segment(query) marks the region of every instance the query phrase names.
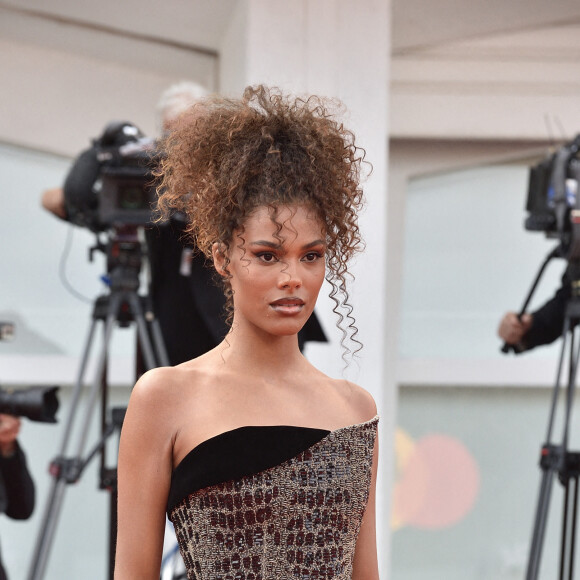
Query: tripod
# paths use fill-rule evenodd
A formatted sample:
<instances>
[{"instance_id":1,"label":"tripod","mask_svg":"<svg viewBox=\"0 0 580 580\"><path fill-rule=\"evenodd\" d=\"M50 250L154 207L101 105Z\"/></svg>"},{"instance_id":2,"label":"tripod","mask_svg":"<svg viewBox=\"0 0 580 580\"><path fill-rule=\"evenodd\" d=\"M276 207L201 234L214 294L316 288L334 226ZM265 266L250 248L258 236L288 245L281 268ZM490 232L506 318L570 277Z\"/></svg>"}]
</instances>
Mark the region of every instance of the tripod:
<instances>
[{"instance_id":1,"label":"tripod","mask_svg":"<svg viewBox=\"0 0 580 580\"><path fill-rule=\"evenodd\" d=\"M149 297L138 296L139 278L143 253L136 226L125 226L114 229L107 245L98 242L91 250L91 259L94 250L104 251L107 256L107 268L110 292L97 298L94 304L91 323L72 397L71 405L58 454L51 463L50 472L53 479L27 580L41 580L44 576L50 550L54 539L67 485L78 482L83 472L92 459L100 452L101 458L100 488L110 491L109 562L109 579L113 578L116 523L116 493L117 475L116 468L107 468L105 464L105 445L109 437L121 429L125 408L112 409L109 420L105 416L107 405L107 386L106 371L108 352L114 326L128 327L134 321L137 326L138 348L142 354L146 369L169 364L159 324L153 314ZM97 328L100 322L103 326L103 344L97 357L94 380L89 389L78 439L73 441L72 433L77 415L80 411L81 395L85 389L85 375ZM84 456L91 419L100 394L103 415L101 437L90 451ZM67 455L68 447L72 447L72 453Z\"/></svg>"},{"instance_id":2,"label":"tripod","mask_svg":"<svg viewBox=\"0 0 580 580\"><path fill-rule=\"evenodd\" d=\"M542 472L540 488L526 573L526 580L536 580L539 573L553 480L556 473L564 489L564 501L563 505L559 571L559 580L573 579L578 501L578 485L580 474L580 453L570 451L568 447L571 411L573 406L578 366L580 358L580 344L574 328L580 321L580 288L578 282L572 282L572 297L567 301L562 336L562 344L555 385L553 391L546 440L541 449L540 466ZM552 438L558 397L560 393L562 372L566 355L567 343L569 343L569 366L565 397L564 422L561 444L552 444Z\"/></svg>"}]
</instances>

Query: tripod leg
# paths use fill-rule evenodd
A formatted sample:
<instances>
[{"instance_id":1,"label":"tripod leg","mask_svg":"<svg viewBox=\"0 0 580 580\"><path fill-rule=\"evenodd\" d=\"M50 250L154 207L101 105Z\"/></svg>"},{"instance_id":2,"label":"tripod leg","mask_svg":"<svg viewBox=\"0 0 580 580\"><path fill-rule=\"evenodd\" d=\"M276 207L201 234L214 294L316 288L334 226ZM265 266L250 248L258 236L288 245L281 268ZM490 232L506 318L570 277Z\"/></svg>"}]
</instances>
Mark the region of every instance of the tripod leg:
<instances>
[{"instance_id":1,"label":"tripod leg","mask_svg":"<svg viewBox=\"0 0 580 580\"><path fill-rule=\"evenodd\" d=\"M148 370L156 367L157 366L152 346L151 345L147 331L147 327L143 313L141 303L137 295L131 293L127 298L135 321L137 325L138 334L146 365Z\"/></svg>"},{"instance_id":2,"label":"tripod leg","mask_svg":"<svg viewBox=\"0 0 580 580\"><path fill-rule=\"evenodd\" d=\"M541 559L543 542L545 534L549 504L551 495L552 483L554 472L550 470L545 470L542 475L538 504L536 513L533 533L526 575L526 580L536 580L538 577Z\"/></svg>"},{"instance_id":3,"label":"tripod leg","mask_svg":"<svg viewBox=\"0 0 580 580\"><path fill-rule=\"evenodd\" d=\"M573 576L575 552L578 493L578 476L576 475L566 480L565 484L565 490L563 514L563 520L561 544L560 569L560 580L568 579L572 580ZM570 484L574 486L572 503L570 501ZM566 569L568 572L566 576Z\"/></svg>"},{"instance_id":4,"label":"tripod leg","mask_svg":"<svg viewBox=\"0 0 580 580\"><path fill-rule=\"evenodd\" d=\"M41 532L38 537L32 562L28 577L29 580L38 580L43 579L44 575L49 553L53 540L64 495L64 491L66 483L64 479L54 479L41 526Z\"/></svg>"},{"instance_id":5,"label":"tripod leg","mask_svg":"<svg viewBox=\"0 0 580 580\"><path fill-rule=\"evenodd\" d=\"M150 324L152 332L152 336L156 351L157 355L159 361L161 366L169 366L170 364L169 359L165 345L159 321L157 318L154 318Z\"/></svg>"},{"instance_id":6,"label":"tripod leg","mask_svg":"<svg viewBox=\"0 0 580 580\"><path fill-rule=\"evenodd\" d=\"M564 496L562 526L560 552L560 569L559 580L564 580L566 566L567 550L568 515L569 509L569 492L570 482L567 478L564 484Z\"/></svg>"},{"instance_id":7,"label":"tripod leg","mask_svg":"<svg viewBox=\"0 0 580 580\"><path fill-rule=\"evenodd\" d=\"M574 490L573 509L572 518L571 533L570 546L569 569L569 580L573 580L573 575L575 555L576 530L577 524L578 493L578 474L574 478Z\"/></svg>"},{"instance_id":8,"label":"tripod leg","mask_svg":"<svg viewBox=\"0 0 580 580\"><path fill-rule=\"evenodd\" d=\"M151 343L150 338L141 303L137 295L133 294L127 297L134 319L137 325L139 339L147 369L148 370L159 366ZM163 361L162 359L161 364L169 363L167 361Z\"/></svg>"},{"instance_id":9,"label":"tripod leg","mask_svg":"<svg viewBox=\"0 0 580 580\"><path fill-rule=\"evenodd\" d=\"M94 381L91 387L89 399L86 409L84 419L82 423L83 427L78 443L77 450L75 457L81 457L85 447L92 416L95 408L97 399L102 387L101 383L103 376L107 358L108 348L115 322L117 313L121 303L120 297L112 296L110 304L110 311L107 316L105 324L104 341L96 366Z\"/></svg>"},{"instance_id":10,"label":"tripod leg","mask_svg":"<svg viewBox=\"0 0 580 580\"><path fill-rule=\"evenodd\" d=\"M70 438L74 422L75 414L79 403L80 397L83 387L84 377L86 370L96 327L98 321L94 318L91 324L87 341L82 356L76 383L72 398L71 404L62 442L59 452L59 456L65 456L67 444Z\"/></svg>"},{"instance_id":11,"label":"tripod leg","mask_svg":"<svg viewBox=\"0 0 580 580\"><path fill-rule=\"evenodd\" d=\"M151 296L146 296L142 298L141 303L145 321L149 328L150 332L149 336L155 351L156 359L160 366L169 366L170 363L159 321L154 312Z\"/></svg>"},{"instance_id":12,"label":"tripod leg","mask_svg":"<svg viewBox=\"0 0 580 580\"><path fill-rule=\"evenodd\" d=\"M96 378L91 389L89 408L86 413L82 432L75 457L69 462L61 463L55 477L48 500L29 573L28 580L41 580L44 576L49 553L53 542L60 513L63 505L65 486L76 479L74 473L81 470L81 455L84 448L90 423L90 415L100 388L100 381L105 365L107 349L116 317L114 307L118 308L121 300L111 300L111 310L107 318L105 329L105 339L97 366ZM81 368L73 397L73 401L61 448L61 460L64 460L64 455L71 433L83 385L83 381L97 320L92 323L89 333L89 338L86 345L81 364ZM72 467L72 472L67 471Z\"/></svg>"},{"instance_id":13,"label":"tripod leg","mask_svg":"<svg viewBox=\"0 0 580 580\"><path fill-rule=\"evenodd\" d=\"M545 441L549 444L552 438L552 434L556 412L556 407L561 386L561 377L563 368L564 360L568 338L568 333L570 329L570 320L566 317L562 335L562 345L560 352L554 389L553 390L547 432ZM571 345L571 354L573 351L573 345Z\"/></svg>"},{"instance_id":14,"label":"tripod leg","mask_svg":"<svg viewBox=\"0 0 580 580\"><path fill-rule=\"evenodd\" d=\"M574 330L570 340L570 360L569 379L566 394L566 399L563 434L562 438L564 451L568 450L569 430L571 413L573 405L575 392L576 378L578 367L578 363L580 356L580 341L579 343L577 352L574 354L574 342L576 330Z\"/></svg>"},{"instance_id":15,"label":"tripod leg","mask_svg":"<svg viewBox=\"0 0 580 580\"><path fill-rule=\"evenodd\" d=\"M33 554L33 558L28 578L34 580L43 576L48 550L56 525L65 482L59 478L61 473L57 472L52 474L54 478L52 484ZM63 458L66 452L82 390L84 377L98 320L93 319L89 331L83 352L80 366L72 397L71 404L59 450L58 458Z\"/></svg>"},{"instance_id":16,"label":"tripod leg","mask_svg":"<svg viewBox=\"0 0 580 580\"><path fill-rule=\"evenodd\" d=\"M561 480L565 488L564 498L560 564L560 580L564 580L567 566L569 572L568 579L572 579L575 537L576 512L578 491L578 475L570 475L570 461L571 455L567 449L568 445L570 418L574 400L577 370L580 356L580 345L576 354L574 351L575 331L571 338L569 380L567 388L563 435L562 439L563 459L560 469ZM570 508L570 491L571 479L574 484L574 499ZM569 525L569 517L572 523ZM570 539L568 544L569 535Z\"/></svg>"}]
</instances>

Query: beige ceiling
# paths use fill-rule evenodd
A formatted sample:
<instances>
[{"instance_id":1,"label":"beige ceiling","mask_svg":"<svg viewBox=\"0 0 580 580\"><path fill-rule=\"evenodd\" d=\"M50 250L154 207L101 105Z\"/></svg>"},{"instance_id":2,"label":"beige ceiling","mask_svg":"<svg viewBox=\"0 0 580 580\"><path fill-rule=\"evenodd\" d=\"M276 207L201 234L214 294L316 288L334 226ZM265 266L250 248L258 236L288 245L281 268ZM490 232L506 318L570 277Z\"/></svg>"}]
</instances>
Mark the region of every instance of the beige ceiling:
<instances>
[{"instance_id":1,"label":"beige ceiling","mask_svg":"<svg viewBox=\"0 0 580 580\"><path fill-rule=\"evenodd\" d=\"M516 79L530 94L551 95L554 87L577 94L576 64L580 58L580 0L392 0L392 34L391 103L396 115L391 127L393 134L408 135L408 116L396 106L399 102L406 106L422 94L448 95L450 88L482 93L504 81L513 90L511 81ZM0 0L0 41L5 40L13 44L22 43L22 55L32 46L95 60L95 70L104 65L111 68L127 67L138 70L141 75L155 75L161 84L186 76L214 89L219 89L219 51L238 0ZM545 63L541 74L530 72L530 62ZM515 70L524 77L512 79ZM502 78L504 68L509 78Z\"/></svg>"},{"instance_id":2,"label":"beige ceiling","mask_svg":"<svg viewBox=\"0 0 580 580\"><path fill-rule=\"evenodd\" d=\"M0 36L7 36L27 42L44 43L65 49L75 43L83 50L97 51L86 38L90 31L108 31L112 39L129 38L196 52L201 56L218 53L223 35L237 0L165 0L156 2L139 0L104 0L80 2L76 0L0 0ZM573 0L393 0L392 5L392 35L393 53L399 54L456 41L485 37L501 33L548 28L580 21L580 1ZM101 46L105 59L109 47Z\"/></svg>"},{"instance_id":3,"label":"beige ceiling","mask_svg":"<svg viewBox=\"0 0 580 580\"><path fill-rule=\"evenodd\" d=\"M580 2L575 0L393 0L392 36L393 52L399 54L453 42L476 39L514 32L539 30L568 25L572 23L580 23Z\"/></svg>"},{"instance_id":4,"label":"beige ceiling","mask_svg":"<svg viewBox=\"0 0 580 580\"><path fill-rule=\"evenodd\" d=\"M168 43L181 43L201 51L218 52L223 34L236 0L165 0L161 1L121 0L101 0L93 1L63 0L0 0L1 19L11 19L16 23L10 34L19 35L24 39L34 40L33 35L29 33L28 27L33 20L60 25L60 31L67 35L67 29L77 28L85 30L95 28L108 31L112 34L134 34Z\"/></svg>"}]
</instances>

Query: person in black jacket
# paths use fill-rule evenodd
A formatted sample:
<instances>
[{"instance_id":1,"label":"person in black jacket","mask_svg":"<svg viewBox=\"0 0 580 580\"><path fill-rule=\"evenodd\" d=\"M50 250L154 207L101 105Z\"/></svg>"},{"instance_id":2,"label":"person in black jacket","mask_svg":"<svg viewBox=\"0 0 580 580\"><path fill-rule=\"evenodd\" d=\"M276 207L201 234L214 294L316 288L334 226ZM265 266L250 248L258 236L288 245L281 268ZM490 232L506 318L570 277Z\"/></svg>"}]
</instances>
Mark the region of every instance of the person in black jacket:
<instances>
[{"instance_id":1,"label":"person in black jacket","mask_svg":"<svg viewBox=\"0 0 580 580\"><path fill-rule=\"evenodd\" d=\"M24 453L18 443L17 438L20 427L20 419L10 415L0 414L0 512L13 519L21 520L30 518L34 508L35 498L34 483L28 470ZM0 560L0 580L7 580L7 576Z\"/></svg>"}]
</instances>

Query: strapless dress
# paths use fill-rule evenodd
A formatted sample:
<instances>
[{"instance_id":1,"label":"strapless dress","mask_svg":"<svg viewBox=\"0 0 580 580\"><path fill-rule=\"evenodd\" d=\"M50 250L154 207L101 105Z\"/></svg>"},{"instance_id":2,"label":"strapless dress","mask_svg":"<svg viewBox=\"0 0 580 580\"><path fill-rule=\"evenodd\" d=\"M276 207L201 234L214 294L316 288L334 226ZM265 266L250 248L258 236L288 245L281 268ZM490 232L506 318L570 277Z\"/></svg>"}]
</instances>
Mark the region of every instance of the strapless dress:
<instances>
[{"instance_id":1,"label":"strapless dress","mask_svg":"<svg viewBox=\"0 0 580 580\"><path fill-rule=\"evenodd\" d=\"M189 580L321 580L325 579L350 580L356 542L368 500L373 452L378 421L377 416L369 421L331 431L320 429L289 426L245 426L217 435L195 447L180 463L173 472L167 510L168 516L173 524Z\"/></svg>"}]
</instances>

